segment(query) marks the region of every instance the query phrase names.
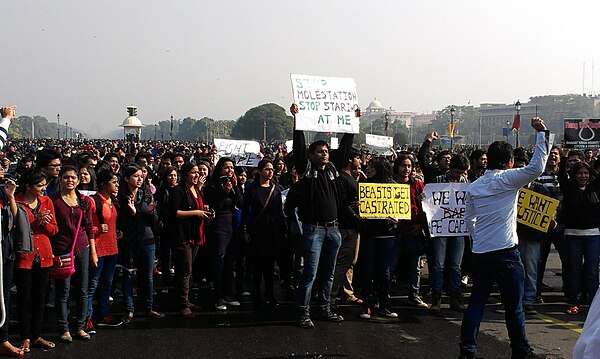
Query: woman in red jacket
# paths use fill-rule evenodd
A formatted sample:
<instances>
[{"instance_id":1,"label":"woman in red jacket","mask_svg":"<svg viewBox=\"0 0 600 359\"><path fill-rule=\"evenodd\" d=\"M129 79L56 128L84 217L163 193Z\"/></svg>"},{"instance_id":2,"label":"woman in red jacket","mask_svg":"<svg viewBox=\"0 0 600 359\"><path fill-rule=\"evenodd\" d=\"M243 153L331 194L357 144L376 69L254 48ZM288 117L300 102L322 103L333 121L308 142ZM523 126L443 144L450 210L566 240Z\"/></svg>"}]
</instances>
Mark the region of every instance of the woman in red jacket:
<instances>
[{"instance_id":1,"label":"woman in red jacket","mask_svg":"<svg viewBox=\"0 0 600 359\"><path fill-rule=\"evenodd\" d=\"M46 174L36 168L24 173L19 180L20 193L15 197L16 202L20 204L26 211L33 233L33 252L29 254L17 253L15 276L15 281L18 293L17 306L20 336L23 341L21 347L24 352L29 352L31 346L47 349L55 348L55 344L42 338L42 327L44 315L44 308L46 289L48 281L50 268L53 264L53 256L49 238L58 232L53 203L48 197L44 196L47 184Z\"/></svg>"},{"instance_id":2,"label":"woman in red jacket","mask_svg":"<svg viewBox=\"0 0 600 359\"><path fill-rule=\"evenodd\" d=\"M115 327L122 324L122 320L110 314L110 294L116 266L118 262L117 225L116 195L119 187L119 180L116 174L110 170L101 170L97 176L98 192L92 196L91 209L95 238L94 245L98 260L97 266L90 268L90 274L88 286L88 294L86 332L92 335L96 332L92 321L94 296L98 287L99 296L98 301L100 309L98 326Z\"/></svg>"}]
</instances>

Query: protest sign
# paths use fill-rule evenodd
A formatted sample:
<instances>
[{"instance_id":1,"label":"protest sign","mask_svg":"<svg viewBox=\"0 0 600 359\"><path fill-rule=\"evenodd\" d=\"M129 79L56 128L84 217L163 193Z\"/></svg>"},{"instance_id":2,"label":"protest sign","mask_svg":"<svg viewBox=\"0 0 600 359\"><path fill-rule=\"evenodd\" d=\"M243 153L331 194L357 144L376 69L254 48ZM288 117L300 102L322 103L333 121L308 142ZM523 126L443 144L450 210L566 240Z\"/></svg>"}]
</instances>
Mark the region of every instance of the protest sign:
<instances>
[{"instance_id":1,"label":"protest sign","mask_svg":"<svg viewBox=\"0 0 600 359\"><path fill-rule=\"evenodd\" d=\"M430 233L432 237L444 237L465 236L469 235L467 224L465 217L465 200L468 183L430 183L425 186L424 191L425 198L422 202L423 209L426 214Z\"/></svg>"},{"instance_id":2,"label":"protest sign","mask_svg":"<svg viewBox=\"0 0 600 359\"><path fill-rule=\"evenodd\" d=\"M288 152L292 152L293 146L293 140L287 140L285 143L286 148Z\"/></svg>"},{"instance_id":3,"label":"protest sign","mask_svg":"<svg viewBox=\"0 0 600 359\"><path fill-rule=\"evenodd\" d=\"M298 105L298 112L296 116L296 130L305 130L321 132L352 133L359 133L359 118L355 117L355 110L359 108L355 81L350 78L344 78L291 74L291 78L294 103Z\"/></svg>"},{"instance_id":4,"label":"protest sign","mask_svg":"<svg viewBox=\"0 0 600 359\"><path fill-rule=\"evenodd\" d=\"M217 149L217 158L226 157L233 158L235 166L256 167L260 159L257 154L260 153L260 144L255 141L234 140L224 139L215 139L214 142Z\"/></svg>"},{"instance_id":5,"label":"protest sign","mask_svg":"<svg viewBox=\"0 0 600 359\"><path fill-rule=\"evenodd\" d=\"M518 194L517 205L517 222L538 230L544 232L548 231L551 221L558 207L559 201L555 199L527 189L521 188Z\"/></svg>"},{"instance_id":6,"label":"protest sign","mask_svg":"<svg viewBox=\"0 0 600 359\"><path fill-rule=\"evenodd\" d=\"M566 148L571 148L579 150L583 150L589 148L597 149L600 145L600 119L590 119L586 121L580 118L569 118L564 120L564 139Z\"/></svg>"},{"instance_id":7,"label":"protest sign","mask_svg":"<svg viewBox=\"0 0 600 359\"><path fill-rule=\"evenodd\" d=\"M370 151L376 153L387 154L391 154L391 150L390 150L393 146L393 137L368 134L366 134L366 144Z\"/></svg>"},{"instance_id":8,"label":"protest sign","mask_svg":"<svg viewBox=\"0 0 600 359\"><path fill-rule=\"evenodd\" d=\"M242 155L247 153L251 153L258 154L260 151L260 144L255 141L236 140L224 139L214 139L214 143L219 153L222 153L228 156L231 155Z\"/></svg>"},{"instance_id":9,"label":"protest sign","mask_svg":"<svg viewBox=\"0 0 600 359\"><path fill-rule=\"evenodd\" d=\"M410 190L409 185L403 184L379 183L359 183L359 213L362 218L386 218L390 217L396 219L411 219Z\"/></svg>"}]
</instances>

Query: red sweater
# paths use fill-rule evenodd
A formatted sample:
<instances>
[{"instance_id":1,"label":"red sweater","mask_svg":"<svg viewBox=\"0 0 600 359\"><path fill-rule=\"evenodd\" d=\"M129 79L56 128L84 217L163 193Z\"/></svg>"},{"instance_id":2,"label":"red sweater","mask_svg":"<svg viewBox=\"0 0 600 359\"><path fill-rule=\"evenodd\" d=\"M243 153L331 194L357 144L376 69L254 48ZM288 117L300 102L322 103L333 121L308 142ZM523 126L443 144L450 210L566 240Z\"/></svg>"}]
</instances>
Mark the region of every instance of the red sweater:
<instances>
[{"instance_id":1,"label":"red sweater","mask_svg":"<svg viewBox=\"0 0 600 359\"><path fill-rule=\"evenodd\" d=\"M53 264L53 255L49 237L53 236L58 232L58 228L53 204L49 197L45 196L38 197L39 205L39 212L49 210L52 216L51 220L47 225L42 226L35 222L35 217L30 207L25 202L21 193L15 197L16 202L22 204L27 212L28 218L33 230L33 244L34 250L32 254L16 253L16 259L15 264L17 268L26 269L31 269L34 258L39 253L42 268L51 267Z\"/></svg>"},{"instance_id":2,"label":"red sweater","mask_svg":"<svg viewBox=\"0 0 600 359\"><path fill-rule=\"evenodd\" d=\"M117 220L117 211L113 201L110 207L107 201L100 193L95 194L99 197L102 203L102 214L104 218L104 224L107 224L109 229L107 233L101 233L99 228L100 224L97 213L95 200L91 197L91 208L93 223L93 228L95 235L95 244L97 256L100 257L114 255L118 253L116 226Z\"/></svg>"}]
</instances>

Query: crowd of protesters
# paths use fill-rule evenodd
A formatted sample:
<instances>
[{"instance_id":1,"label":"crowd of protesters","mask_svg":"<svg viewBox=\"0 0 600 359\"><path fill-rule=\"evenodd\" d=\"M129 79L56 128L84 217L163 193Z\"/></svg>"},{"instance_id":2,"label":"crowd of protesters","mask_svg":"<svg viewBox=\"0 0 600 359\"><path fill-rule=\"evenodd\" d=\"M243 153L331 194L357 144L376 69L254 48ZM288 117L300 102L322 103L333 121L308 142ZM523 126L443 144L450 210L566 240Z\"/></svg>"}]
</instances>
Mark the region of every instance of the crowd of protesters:
<instances>
[{"instance_id":1,"label":"crowd of protesters","mask_svg":"<svg viewBox=\"0 0 600 359\"><path fill-rule=\"evenodd\" d=\"M89 340L97 327L117 327L131 322L138 311L158 321L166 316L154 307L154 276L163 274L165 285L173 287L181 318L194 319L199 306L189 295L193 284L203 282L211 287L213 310L226 311L241 305L242 296L250 294L255 307L278 306L274 288L277 273L286 292L296 301L299 327L313 328L310 305L315 296L321 319L336 322L345 320L337 311L340 304L362 305L361 318L368 321L373 315L398 318L390 300L390 288L401 279L408 281L407 299L413 307L441 311L444 292L449 296L449 310L465 311L461 289L478 277L472 237L430 238L422 205L425 183L474 182L488 172L488 154L480 149L460 153L431 147L438 135L433 131L416 151L392 151L392 155L378 155L353 146L353 134L344 134L338 149L330 151L327 142L317 141L307 146L303 131L294 131L293 150L278 144L263 145L260 163L254 168L236 167L236 159L220 156L210 143L148 141L140 144L111 140L78 141L45 139L31 140L5 139L11 116L9 106L2 109L0 135L4 148L0 169L0 208L2 212L2 242L4 301L9 308L10 286L16 284L19 345L9 343L8 319L1 328L0 355L19 356L35 347L54 348L56 344L43 337L44 308L51 302L56 308L58 341ZM522 307L505 310L536 314L535 304L545 301L541 293L549 287L542 281L551 244L558 250L562 264L564 290L570 304L566 313L577 314L592 301L598 287L600 244L600 177L592 154L551 147L543 173L524 187L561 201L548 234L520 225L516 229L523 273ZM391 219L365 220L358 213L358 182L409 184L412 219L399 221ZM75 272L68 278L54 278L51 274L57 258L72 253ZM532 151L510 148L510 166L527 168ZM111 310L111 300L117 290L122 294L126 312L118 314ZM421 291L421 271L427 262L430 292ZM508 169L494 162L492 170ZM525 349L521 357L535 357Z\"/></svg>"}]
</instances>

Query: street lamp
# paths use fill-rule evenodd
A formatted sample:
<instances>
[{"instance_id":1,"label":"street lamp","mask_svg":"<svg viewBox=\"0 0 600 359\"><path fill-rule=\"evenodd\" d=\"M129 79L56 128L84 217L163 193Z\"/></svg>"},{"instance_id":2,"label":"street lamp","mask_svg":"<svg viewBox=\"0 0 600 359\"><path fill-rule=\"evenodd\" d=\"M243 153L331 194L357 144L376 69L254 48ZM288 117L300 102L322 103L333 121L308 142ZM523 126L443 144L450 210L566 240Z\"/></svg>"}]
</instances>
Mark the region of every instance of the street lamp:
<instances>
[{"instance_id":1,"label":"street lamp","mask_svg":"<svg viewBox=\"0 0 600 359\"><path fill-rule=\"evenodd\" d=\"M68 134L69 136L68 131L68 122L66 122L65 125L65 139L68 139Z\"/></svg>"},{"instance_id":2,"label":"street lamp","mask_svg":"<svg viewBox=\"0 0 600 359\"><path fill-rule=\"evenodd\" d=\"M266 118L264 118L263 123L263 141L265 144L266 146L267 138L267 127Z\"/></svg>"},{"instance_id":3,"label":"street lamp","mask_svg":"<svg viewBox=\"0 0 600 359\"><path fill-rule=\"evenodd\" d=\"M520 120L520 116L521 104L519 100L517 100L516 104L515 102L516 119L518 124L516 128L516 146L518 149L519 145L519 136Z\"/></svg>"},{"instance_id":4,"label":"street lamp","mask_svg":"<svg viewBox=\"0 0 600 359\"><path fill-rule=\"evenodd\" d=\"M385 121L384 126L384 133L386 137L388 134L388 124L390 116L390 115L389 111L386 111L384 117Z\"/></svg>"},{"instance_id":5,"label":"street lamp","mask_svg":"<svg viewBox=\"0 0 600 359\"><path fill-rule=\"evenodd\" d=\"M454 119L455 109L453 105L450 110L451 118L450 124L449 126L450 144L450 148L451 152L453 148L453 143L454 129L455 125L454 123Z\"/></svg>"},{"instance_id":6,"label":"street lamp","mask_svg":"<svg viewBox=\"0 0 600 359\"><path fill-rule=\"evenodd\" d=\"M510 125L510 123L507 119L506 124L506 128L507 126L506 133L506 142L509 142Z\"/></svg>"},{"instance_id":7,"label":"street lamp","mask_svg":"<svg viewBox=\"0 0 600 359\"><path fill-rule=\"evenodd\" d=\"M158 124L155 124L154 128L155 128L154 139L156 142L157 138L157 132Z\"/></svg>"},{"instance_id":8,"label":"street lamp","mask_svg":"<svg viewBox=\"0 0 600 359\"><path fill-rule=\"evenodd\" d=\"M57 140L60 140L60 114L57 114Z\"/></svg>"}]
</instances>

